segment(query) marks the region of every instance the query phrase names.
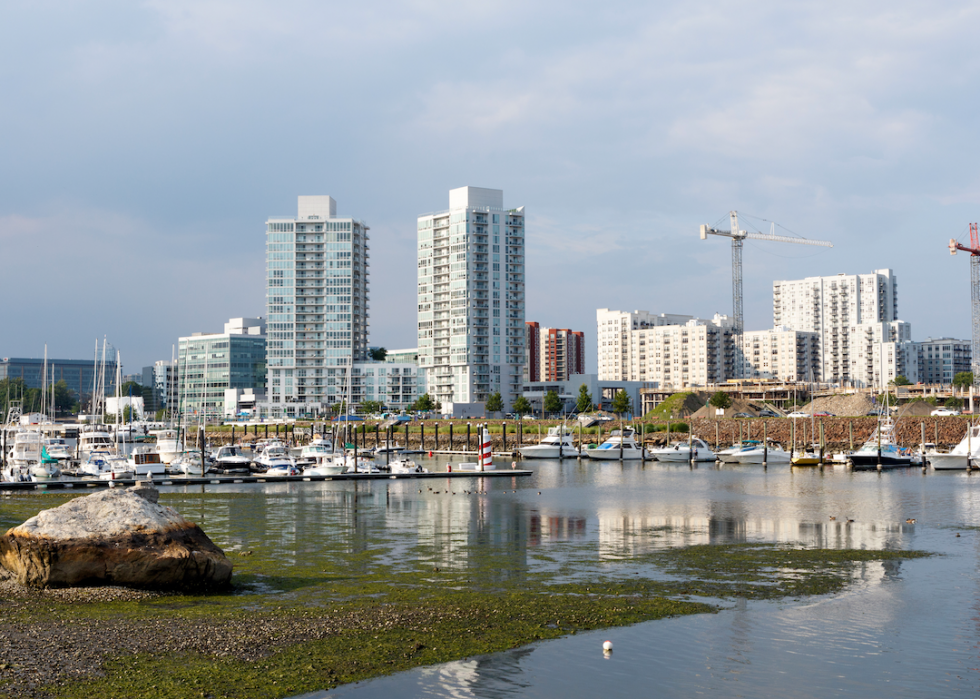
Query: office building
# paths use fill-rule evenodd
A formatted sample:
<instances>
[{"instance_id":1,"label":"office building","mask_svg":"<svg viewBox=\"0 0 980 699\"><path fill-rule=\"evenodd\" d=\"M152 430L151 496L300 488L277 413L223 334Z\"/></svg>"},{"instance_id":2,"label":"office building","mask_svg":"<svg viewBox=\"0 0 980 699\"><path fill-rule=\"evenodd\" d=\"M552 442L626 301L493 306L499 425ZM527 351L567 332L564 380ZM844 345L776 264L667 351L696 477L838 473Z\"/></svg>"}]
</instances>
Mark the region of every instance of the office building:
<instances>
[{"instance_id":1,"label":"office building","mask_svg":"<svg viewBox=\"0 0 980 699\"><path fill-rule=\"evenodd\" d=\"M959 340L951 338L928 339L915 343L917 347L918 381L928 384L951 384L953 379L958 373L971 371L972 352L970 340Z\"/></svg>"},{"instance_id":2,"label":"office building","mask_svg":"<svg viewBox=\"0 0 980 699\"><path fill-rule=\"evenodd\" d=\"M363 221L348 217L337 217L336 201L328 196L299 196L297 216L271 217L266 221L269 389L267 393L271 415L293 417L321 412L326 406L343 401L349 372L355 362L366 360L369 328L368 284L369 228Z\"/></svg>"},{"instance_id":3,"label":"office building","mask_svg":"<svg viewBox=\"0 0 980 699\"><path fill-rule=\"evenodd\" d=\"M442 404L444 412L452 413L451 404L484 403L489 395L499 392L508 410L521 391L524 368L525 279L524 258L525 222L524 208L503 209L503 191L466 186L449 192L449 210L418 217L418 339L419 361L430 395Z\"/></svg>"},{"instance_id":4,"label":"office building","mask_svg":"<svg viewBox=\"0 0 980 699\"><path fill-rule=\"evenodd\" d=\"M206 420L223 418L226 389L264 388L266 384L266 322L260 318L237 318L226 323L223 332L214 334L198 333L178 339L178 393L179 411L185 416L195 416Z\"/></svg>"},{"instance_id":5,"label":"office building","mask_svg":"<svg viewBox=\"0 0 980 699\"><path fill-rule=\"evenodd\" d=\"M49 385L53 378L55 383L64 380L70 392L84 403L89 400L96 385L96 368L102 373L103 362L100 349L97 359L80 360L47 358L47 380ZM0 362L0 379L23 380L27 388L41 389L44 372L44 358L2 358ZM115 390L116 364L116 350L107 348L104 366L104 395L113 395Z\"/></svg>"},{"instance_id":6,"label":"office building","mask_svg":"<svg viewBox=\"0 0 980 699\"><path fill-rule=\"evenodd\" d=\"M169 411L176 411L178 392L176 362L167 360L161 360L154 363L154 365L143 368L140 382L144 389L144 400L148 414L153 414L162 409Z\"/></svg>"},{"instance_id":7,"label":"office building","mask_svg":"<svg viewBox=\"0 0 980 699\"><path fill-rule=\"evenodd\" d=\"M525 382L548 381L565 381L573 374L585 374L584 332L565 329L541 327L538 322L528 321L525 325L525 365L524 378Z\"/></svg>"}]
</instances>

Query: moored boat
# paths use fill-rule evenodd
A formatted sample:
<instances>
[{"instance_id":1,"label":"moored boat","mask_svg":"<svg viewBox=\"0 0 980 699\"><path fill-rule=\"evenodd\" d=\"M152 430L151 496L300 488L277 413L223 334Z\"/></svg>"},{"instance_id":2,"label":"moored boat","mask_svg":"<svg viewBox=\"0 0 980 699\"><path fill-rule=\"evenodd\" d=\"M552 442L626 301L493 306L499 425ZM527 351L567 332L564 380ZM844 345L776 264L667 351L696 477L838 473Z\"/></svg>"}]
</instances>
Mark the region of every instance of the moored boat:
<instances>
[{"instance_id":1,"label":"moored boat","mask_svg":"<svg viewBox=\"0 0 980 699\"><path fill-rule=\"evenodd\" d=\"M694 438L688 441L678 441L671 445L647 450L650 456L662 462L690 462L693 454L693 461L700 462L712 462L716 460L716 455L705 441L698 438Z\"/></svg>"},{"instance_id":2,"label":"moored boat","mask_svg":"<svg viewBox=\"0 0 980 699\"><path fill-rule=\"evenodd\" d=\"M590 458L598 460L638 460L644 458L646 452L636 443L634 431L628 427L621 430L613 430L607 440L600 445L582 448L582 452Z\"/></svg>"},{"instance_id":3,"label":"moored boat","mask_svg":"<svg viewBox=\"0 0 980 699\"><path fill-rule=\"evenodd\" d=\"M579 457L579 451L574 445L572 432L561 426L549 427L546 437L541 440L539 444L523 446L518 450L523 458L557 459L567 457Z\"/></svg>"}]
</instances>

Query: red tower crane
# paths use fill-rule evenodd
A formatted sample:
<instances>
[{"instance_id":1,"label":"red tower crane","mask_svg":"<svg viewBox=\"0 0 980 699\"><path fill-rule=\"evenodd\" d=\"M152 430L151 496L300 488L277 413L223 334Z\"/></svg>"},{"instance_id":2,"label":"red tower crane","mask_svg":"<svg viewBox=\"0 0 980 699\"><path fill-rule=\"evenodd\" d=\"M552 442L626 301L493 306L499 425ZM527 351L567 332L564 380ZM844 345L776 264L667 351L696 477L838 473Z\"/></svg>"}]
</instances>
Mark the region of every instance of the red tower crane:
<instances>
[{"instance_id":1,"label":"red tower crane","mask_svg":"<svg viewBox=\"0 0 980 699\"><path fill-rule=\"evenodd\" d=\"M950 254L955 255L960 250L970 253L971 273L971 302L972 324L971 366L975 385L980 379L980 234L977 223L970 223L970 247L958 243L955 239L951 239L949 243Z\"/></svg>"}]
</instances>

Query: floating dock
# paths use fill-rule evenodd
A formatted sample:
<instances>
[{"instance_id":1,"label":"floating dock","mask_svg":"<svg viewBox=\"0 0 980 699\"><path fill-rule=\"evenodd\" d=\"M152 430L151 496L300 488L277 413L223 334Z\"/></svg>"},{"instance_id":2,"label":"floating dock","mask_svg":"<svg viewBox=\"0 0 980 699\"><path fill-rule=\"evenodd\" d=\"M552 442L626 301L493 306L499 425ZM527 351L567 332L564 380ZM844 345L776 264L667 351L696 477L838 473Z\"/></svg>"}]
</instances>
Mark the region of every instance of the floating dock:
<instances>
[{"instance_id":1,"label":"floating dock","mask_svg":"<svg viewBox=\"0 0 980 699\"><path fill-rule=\"evenodd\" d=\"M395 474L389 473L352 473L318 476L268 476L261 474L250 475L193 477L189 476L159 476L152 479L145 477L108 480L93 479L49 480L21 482L0 482L0 491L23 491L79 489L134 486L137 481L151 483L156 486L211 485L230 485L260 483L296 483L326 481L391 480L415 479L511 477L526 477L532 475L533 471L512 469L493 469L484 471L463 471Z\"/></svg>"}]
</instances>

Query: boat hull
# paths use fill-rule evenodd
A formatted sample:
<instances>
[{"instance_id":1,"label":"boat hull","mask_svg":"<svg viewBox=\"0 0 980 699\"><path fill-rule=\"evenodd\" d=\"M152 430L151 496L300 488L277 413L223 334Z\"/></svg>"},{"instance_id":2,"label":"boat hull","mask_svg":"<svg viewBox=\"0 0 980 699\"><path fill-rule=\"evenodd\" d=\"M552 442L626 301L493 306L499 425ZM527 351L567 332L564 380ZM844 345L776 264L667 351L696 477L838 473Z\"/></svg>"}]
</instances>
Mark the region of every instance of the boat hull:
<instances>
[{"instance_id":1,"label":"boat hull","mask_svg":"<svg viewBox=\"0 0 980 699\"><path fill-rule=\"evenodd\" d=\"M848 458L854 470L877 470L879 462L879 457L875 454L851 454ZM906 468L911 467L912 463L911 457L900 457L888 456L883 454L880 458L880 464L882 469L887 469Z\"/></svg>"},{"instance_id":2,"label":"boat hull","mask_svg":"<svg viewBox=\"0 0 980 699\"><path fill-rule=\"evenodd\" d=\"M518 449L521 455L524 459L544 459L577 458L579 455L578 450L573 447L563 446L560 451L558 446L546 445L535 445Z\"/></svg>"},{"instance_id":3,"label":"boat hull","mask_svg":"<svg viewBox=\"0 0 980 699\"><path fill-rule=\"evenodd\" d=\"M609 449L585 449L584 452L590 459L615 461L624 460L639 460L644 457L638 449L624 449L621 457L619 448L611 448Z\"/></svg>"},{"instance_id":4,"label":"boat hull","mask_svg":"<svg viewBox=\"0 0 980 699\"><path fill-rule=\"evenodd\" d=\"M934 470L968 470L969 464L968 454L927 454L926 458Z\"/></svg>"}]
</instances>

